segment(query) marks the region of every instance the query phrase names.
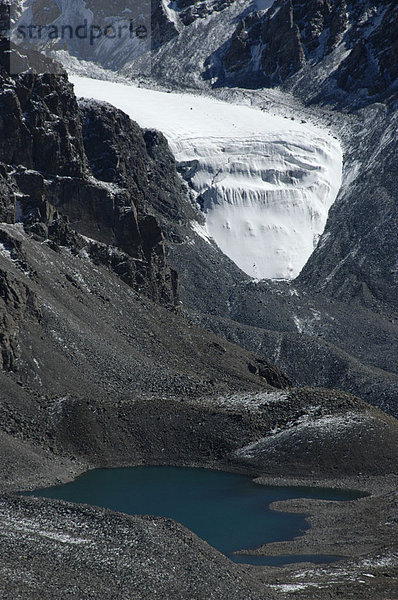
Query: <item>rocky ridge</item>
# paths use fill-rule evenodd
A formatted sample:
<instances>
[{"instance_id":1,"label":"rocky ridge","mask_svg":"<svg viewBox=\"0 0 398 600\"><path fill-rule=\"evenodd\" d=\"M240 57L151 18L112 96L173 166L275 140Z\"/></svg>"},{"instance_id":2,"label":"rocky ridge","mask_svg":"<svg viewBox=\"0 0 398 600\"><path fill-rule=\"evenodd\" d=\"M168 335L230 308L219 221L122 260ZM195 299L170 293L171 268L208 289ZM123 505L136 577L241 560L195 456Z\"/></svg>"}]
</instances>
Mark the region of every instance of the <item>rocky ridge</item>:
<instances>
[{"instance_id":1,"label":"rocky ridge","mask_svg":"<svg viewBox=\"0 0 398 600\"><path fill-rule=\"evenodd\" d=\"M14 77L9 76L6 69L7 51L3 46L2 85L0 102L3 117L1 135L3 142L0 152L4 193L2 197L2 220L9 223L21 223L39 240L49 239L55 244L68 245L76 253L85 247L95 261L104 261L127 282L163 304L173 306L177 301L177 279L166 263L163 236L155 218L147 213L143 207L143 197L150 193L148 188L139 192L137 186L129 188L131 181L112 186L109 175L96 172L98 179L94 177L89 165L84 146L82 124L77 102L65 73L39 75L29 71ZM152 161L146 152L141 165L141 177ZM137 129L135 135L140 137L141 149L145 147L142 132ZM152 185L152 193L156 193L156 185Z\"/></svg>"},{"instance_id":2,"label":"rocky ridge","mask_svg":"<svg viewBox=\"0 0 398 600\"><path fill-rule=\"evenodd\" d=\"M175 3L175 10L178 17L184 26L188 26L197 19L205 18L215 12L220 12L233 3L236 0L177 0Z\"/></svg>"},{"instance_id":3,"label":"rocky ridge","mask_svg":"<svg viewBox=\"0 0 398 600\"><path fill-rule=\"evenodd\" d=\"M297 73L295 89L300 94L299 88L302 78L298 72L307 73L305 97L313 99L339 97L340 101L347 104L367 103L395 97L398 72L396 40L397 36L397 7L392 2L352 2L348 0L319 0L303 3L293 0L277 0L268 11L252 12L240 22L224 55L224 62L226 82L257 87L282 84ZM308 85L310 76L309 69L313 71L313 85Z\"/></svg>"}]
</instances>

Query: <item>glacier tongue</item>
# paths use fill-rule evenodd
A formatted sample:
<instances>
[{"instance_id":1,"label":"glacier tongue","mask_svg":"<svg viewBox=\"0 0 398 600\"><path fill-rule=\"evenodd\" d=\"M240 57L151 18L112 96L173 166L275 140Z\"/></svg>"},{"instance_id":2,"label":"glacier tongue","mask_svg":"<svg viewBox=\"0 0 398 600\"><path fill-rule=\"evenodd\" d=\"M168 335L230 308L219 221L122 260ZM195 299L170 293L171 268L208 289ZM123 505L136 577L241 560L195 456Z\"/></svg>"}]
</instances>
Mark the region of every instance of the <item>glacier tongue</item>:
<instances>
[{"instance_id":1,"label":"glacier tongue","mask_svg":"<svg viewBox=\"0 0 398 600\"><path fill-rule=\"evenodd\" d=\"M71 76L77 95L107 101L126 112L143 127L157 128L165 134L177 161L185 163L190 172L191 183L201 199L206 219L207 232L224 252L244 271L252 277L291 279L296 277L308 259L325 227L328 212L338 193L342 177L342 150L338 141L320 128L247 106L225 103L209 97L178 93L166 93L122 84Z\"/></svg>"}]
</instances>

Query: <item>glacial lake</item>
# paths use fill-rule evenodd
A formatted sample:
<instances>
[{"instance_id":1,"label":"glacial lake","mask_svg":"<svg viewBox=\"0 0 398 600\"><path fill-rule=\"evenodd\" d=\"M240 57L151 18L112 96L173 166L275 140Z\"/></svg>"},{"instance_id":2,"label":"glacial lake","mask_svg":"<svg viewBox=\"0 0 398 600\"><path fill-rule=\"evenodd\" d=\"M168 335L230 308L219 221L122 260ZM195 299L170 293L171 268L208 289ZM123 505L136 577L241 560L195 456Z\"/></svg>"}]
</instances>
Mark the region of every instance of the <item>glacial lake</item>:
<instances>
[{"instance_id":1,"label":"glacial lake","mask_svg":"<svg viewBox=\"0 0 398 600\"><path fill-rule=\"evenodd\" d=\"M238 550L255 548L269 542L289 540L303 533L307 526L304 515L274 512L269 509L269 504L274 501L296 498L308 498L343 501L352 500L363 495L355 491L302 487L273 487L256 484L247 476L232 473L196 468L157 466L140 466L129 468L97 469L86 473L70 483L60 486L36 490L25 494L99 506L130 514L142 514L169 517L181 523L235 562L248 563L256 565L281 565L286 563L312 561L317 563L334 561L339 557L322 555L308 556L253 556L232 554Z\"/></svg>"}]
</instances>

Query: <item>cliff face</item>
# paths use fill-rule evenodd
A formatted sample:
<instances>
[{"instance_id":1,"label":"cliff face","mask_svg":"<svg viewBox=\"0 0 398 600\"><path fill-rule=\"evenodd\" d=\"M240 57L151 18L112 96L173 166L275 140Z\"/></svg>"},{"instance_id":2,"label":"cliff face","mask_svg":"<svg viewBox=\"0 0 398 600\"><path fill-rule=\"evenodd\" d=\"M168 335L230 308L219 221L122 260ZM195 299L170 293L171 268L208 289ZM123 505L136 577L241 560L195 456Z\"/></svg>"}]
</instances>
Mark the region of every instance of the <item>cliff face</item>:
<instances>
[{"instance_id":1,"label":"cliff face","mask_svg":"<svg viewBox=\"0 0 398 600\"><path fill-rule=\"evenodd\" d=\"M219 12L223 10L228 6L232 4L235 0L177 0L176 5L178 10L177 14L183 25L187 26L196 20L205 18L215 12Z\"/></svg>"},{"instance_id":2,"label":"cliff face","mask_svg":"<svg viewBox=\"0 0 398 600\"><path fill-rule=\"evenodd\" d=\"M157 219L146 210L162 181L150 185L147 177L154 160L147 153L143 132L124 115L110 107L94 105L79 107L66 74L56 66L57 73L38 74L32 69L15 76L10 76L7 66L9 55L7 43L3 40L0 55L0 221L10 224L20 223L24 230L39 241L50 243L53 247L66 246L75 254L84 249L95 264L104 264L130 286L162 305L173 307L177 302L177 275L167 266L163 234ZM11 368L16 357L16 321L30 303L30 291L17 287L5 275L2 279L3 328L2 341L4 367ZM16 260L22 260L8 239L2 239L3 252L16 254ZM171 164L172 176L177 177L175 165Z\"/></svg>"},{"instance_id":3,"label":"cliff face","mask_svg":"<svg viewBox=\"0 0 398 600\"><path fill-rule=\"evenodd\" d=\"M331 209L325 231L315 251L298 278L316 292L322 291L332 298L373 308L380 302L385 304L381 312L397 311L398 271L398 243L396 232L398 217L397 192L397 141L395 133L397 128L398 116L396 112L386 112L384 107L377 105L373 109L361 111L357 128L358 133L354 150L346 167L347 177L353 176L349 186L344 186L336 203Z\"/></svg>"},{"instance_id":4,"label":"cliff face","mask_svg":"<svg viewBox=\"0 0 398 600\"><path fill-rule=\"evenodd\" d=\"M18 344L19 332L19 323L31 319L40 320L40 311L36 296L29 287L18 281L5 271L0 268L0 368L6 371L13 370L16 360L19 355L19 348ZM4 239L4 235L0 236Z\"/></svg>"},{"instance_id":5,"label":"cliff face","mask_svg":"<svg viewBox=\"0 0 398 600\"><path fill-rule=\"evenodd\" d=\"M398 8L395 3L384 0L380 2L371 2L347 0L311 0L304 3L298 0L276 0L269 10L251 13L240 22L226 50L223 61L226 80L248 86L279 85L298 73L307 65L313 67L325 62L317 72L317 81L308 92L314 97L327 92L331 85L344 92L355 92L362 90L361 95L370 98L386 98L397 90L392 86L398 75L397 53L398 27Z\"/></svg>"},{"instance_id":6,"label":"cliff face","mask_svg":"<svg viewBox=\"0 0 398 600\"><path fill-rule=\"evenodd\" d=\"M110 108L92 106L81 116L76 98L65 73L39 75L30 71L11 78L3 66L1 73L0 117L0 160L2 164L2 219L10 223L20 221L37 235L45 237L50 233L56 236L56 223L65 228L90 237L96 242L114 246L132 258L147 262L145 271L130 264L129 282L133 287L139 285L148 296L164 304L173 304L176 298L174 277L166 265L162 233L154 218L143 209L143 202L150 204L149 189L146 177L149 159L141 130L126 117ZM108 153L101 169L97 168L93 154L90 123L96 128L106 111L107 117L106 124L96 134L96 149ZM114 168L124 161L130 177L112 176L112 159ZM87 138L86 145L83 141L84 131ZM121 136L122 128L124 132L123 143ZM3 59L7 55L3 48ZM108 168L106 160L111 162Z\"/></svg>"},{"instance_id":7,"label":"cliff face","mask_svg":"<svg viewBox=\"0 0 398 600\"><path fill-rule=\"evenodd\" d=\"M27 72L17 77L12 77L7 74L7 53L4 41L0 50L1 86L0 109L1 118L0 127L0 161L7 165L18 165L54 176L73 177L82 177L86 172L86 167L80 123L77 117L77 107L72 88L65 73L39 75L33 72Z\"/></svg>"},{"instance_id":8,"label":"cliff face","mask_svg":"<svg viewBox=\"0 0 398 600\"><path fill-rule=\"evenodd\" d=\"M136 280L140 289L147 290L147 295L163 304L172 305L177 302L177 274L167 267L163 231L156 217L152 214L155 210L160 196L162 199L168 178L178 178L174 162L162 171L162 176L153 183L151 175L156 168L155 162L148 152L146 140L150 132L144 131L125 114L109 105L81 101L80 110L85 149L91 170L96 179L108 185L112 195L112 201L106 202L105 214L93 215L81 215L81 221L88 225L87 236L95 237L95 230L101 232L103 243L116 246L129 256L128 262L135 261ZM73 218L74 207L70 207L70 217ZM82 202L82 211L86 211L86 204Z\"/></svg>"},{"instance_id":9,"label":"cliff face","mask_svg":"<svg viewBox=\"0 0 398 600\"><path fill-rule=\"evenodd\" d=\"M352 25L348 34L349 54L341 64L337 73L337 81L339 86L347 91L357 91L364 88L370 97L379 97L389 93L393 94L397 89L392 87L398 76L398 6L394 3L383 1L365 11L365 6L361 12L355 3L351 3L352 17Z\"/></svg>"},{"instance_id":10,"label":"cliff face","mask_svg":"<svg viewBox=\"0 0 398 600\"><path fill-rule=\"evenodd\" d=\"M257 85L266 84L271 85L280 83L299 69L304 63L305 56L301 41L299 28L294 19L293 8L291 1L283 3L279 2L266 13L253 13L241 21L232 37L231 42L224 57L224 66L227 73L238 73L250 71L249 79L257 80Z\"/></svg>"}]
</instances>

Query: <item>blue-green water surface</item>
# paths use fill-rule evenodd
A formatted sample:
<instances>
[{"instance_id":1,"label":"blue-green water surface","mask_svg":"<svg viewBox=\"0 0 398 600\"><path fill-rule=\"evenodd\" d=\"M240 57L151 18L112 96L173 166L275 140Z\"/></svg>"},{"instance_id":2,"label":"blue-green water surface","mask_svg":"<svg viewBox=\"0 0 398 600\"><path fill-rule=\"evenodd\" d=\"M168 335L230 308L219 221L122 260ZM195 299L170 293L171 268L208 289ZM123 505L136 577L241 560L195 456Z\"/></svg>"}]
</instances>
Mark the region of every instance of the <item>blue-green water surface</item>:
<instances>
[{"instance_id":1,"label":"blue-green water surface","mask_svg":"<svg viewBox=\"0 0 398 600\"><path fill-rule=\"evenodd\" d=\"M30 495L61 499L68 501L95 505L130 514L143 514L169 517L181 523L217 549L237 562L275 565L312 559L318 562L329 562L338 558L333 556L317 557L306 556L272 557L257 557L233 555L236 550L255 548L269 542L289 540L303 532L306 527L304 515L274 512L269 509L269 504L274 501L295 498L309 498L344 501L358 498L361 494L347 490L300 487L274 487L255 484L250 477L232 473L195 468L156 466L141 466L131 468L99 469L88 472L68 484L29 492Z\"/></svg>"}]
</instances>

